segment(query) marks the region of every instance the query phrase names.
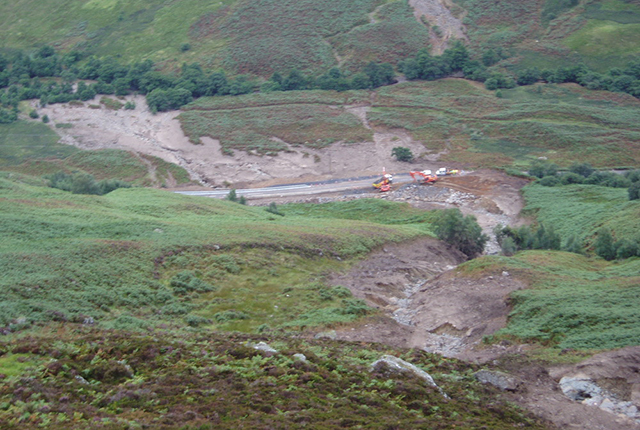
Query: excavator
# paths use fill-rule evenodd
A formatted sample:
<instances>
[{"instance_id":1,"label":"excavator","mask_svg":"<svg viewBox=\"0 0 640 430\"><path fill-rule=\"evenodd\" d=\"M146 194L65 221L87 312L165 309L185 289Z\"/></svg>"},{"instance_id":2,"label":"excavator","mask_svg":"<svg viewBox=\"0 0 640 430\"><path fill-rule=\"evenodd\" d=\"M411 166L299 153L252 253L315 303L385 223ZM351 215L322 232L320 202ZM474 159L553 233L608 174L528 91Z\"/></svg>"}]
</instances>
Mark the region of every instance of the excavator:
<instances>
[{"instance_id":1,"label":"excavator","mask_svg":"<svg viewBox=\"0 0 640 430\"><path fill-rule=\"evenodd\" d=\"M373 187L377 189L381 192L387 192L391 190L391 184L393 180L393 175L391 174L386 173L386 171L383 167L383 171L382 176L378 181L373 183Z\"/></svg>"},{"instance_id":2,"label":"excavator","mask_svg":"<svg viewBox=\"0 0 640 430\"><path fill-rule=\"evenodd\" d=\"M423 171L410 171L410 174L414 181L415 182L419 182L419 184L431 184L435 183L438 179L437 175L433 174L430 170L425 170Z\"/></svg>"}]
</instances>

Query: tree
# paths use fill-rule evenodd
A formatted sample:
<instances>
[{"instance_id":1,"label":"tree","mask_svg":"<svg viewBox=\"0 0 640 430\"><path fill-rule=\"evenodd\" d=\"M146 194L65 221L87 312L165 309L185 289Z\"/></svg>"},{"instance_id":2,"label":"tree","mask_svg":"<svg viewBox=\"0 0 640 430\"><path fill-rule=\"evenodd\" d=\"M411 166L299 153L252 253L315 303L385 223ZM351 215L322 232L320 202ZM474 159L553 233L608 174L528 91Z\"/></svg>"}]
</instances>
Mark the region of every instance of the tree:
<instances>
[{"instance_id":1,"label":"tree","mask_svg":"<svg viewBox=\"0 0 640 430\"><path fill-rule=\"evenodd\" d=\"M538 81L540 77L540 71L535 67L531 68L527 68L518 75L517 80L518 85L530 85Z\"/></svg>"},{"instance_id":2,"label":"tree","mask_svg":"<svg viewBox=\"0 0 640 430\"><path fill-rule=\"evenodd\" d=\"M536 160L532 165L528 171L529 175L534 176L540 178L547 176L555 176L557 173L558 167L556 164L540 160Z\"/></svg>"},{"instance_id":3,"label":"tree","mask_svg":"<svg viewBox=\"0 0 640 430\"><path fill-rule=\"evenodd\" d=\"M334 67L335 68L330 69L328 73L320 76L316 81L316 87L325 90L329 90L344 91L349 89L349 82L345 78L342 73L339 69Z\"/></svg>"},{"instance_id":4,"label":"tree","mask_svg":"<svg viewBox=\"0 0 640 430\"><path fill-rule=\"evenodd\" d=\"M239 75L234 80L229 82L227 89L228 94L233 95L238 95L251 93L254 89L256 85L254 81L250 77L246 75Z\"/></svg>"},{"instance_id":5,"label":"tree","mask_svg":"<svg viewBox=\"0 0 640 430\"><path fill-rule=\"evenodd\" d=\"M583 252L582 249L582 242L578 239L576 235L574 234L569 237L564 247L563 248L564 251L569 252L580 254Z\"/></svg>"},{"instance_id":6,"label":"tree","mask_svg":"<svg viewBox=\"0 0 640 430\"><path fill-rule=\"evenodd\" d=\"M385 85L392 83L394 78L394 73L393 66L388 63L379 64L371 62L364 67L363 71L368 77L373 88Z\"/></svg>"},{"instance_id":7,"label":"tree","mask_svg":"<svg viewBox=\"0 0 640 430\"><path fill-rule=\"evenodd\" d=\"M495 64L502 59L500 57L493 49L489 49L483 53L482 58L482 62L485 66L489 67Z\"/></svg>"},{"instance_id":8,"label":"tree","mask_svg":"<svg viewBox=\"0 0 640 430\"><path fill-rule=\"evenodd\" d=\"M113 81L113 86L115 93L116 96L124 96L129 94L130 84L130 80L125 77L121 77L116 79Z\"/></svg>"},{"instance_id":9,"label":"tree","mask_svg":"<svg viewBox=\"0 0 640 430\"><path fill-rule=\"evenodd\" d=\"M631 184L628 189L629 200L639 200L640 198L640 181Z\"/></svg>"},{"instance_id":10,"label":"tree","mask_svg":"<svg viewBox=\"0 0 640 430\"><path fill-rule=\"evenodd\" d=\"M597 255L607 260L611 260L615 259L616 255L616 250L614 246L613 238L610 231L605 228L601 228L597 234L597 238L595 244L595 251Z\"/></svg>"},{"instance_id":11,"label":"tree","mask_svg":"<svg viewBox=\"0 0 640 430\"><path fill-rule=\"evenodd\" d=\"M543 224L541 224L536 231L534 236L533 249L542 249L559 250L561 247L561 238L554 230L552 226L547 227Z\"/></svg>"},{"instance_id":12,"label":"tree","mask_svg":"<svg viewBox=\"0 0 640 430\"><path fill-rule=\"evenodd\" d=\"M307 83L306 79L302 76L301 72L295 69L293 69L282 83L282 87L284 91L298 90L302 90L306 88Z\"/></svg>"},{"instance_id":13,"label":"tree","mask_svg":"<svg viewBox=\"0 0 640 430\"><path fill-rule=\"evenodd\" d=\"M575 163L570 167L570 171L577 174L581 175L585 178L589 177L595 170L594 169L589 163Z\"/></svg>"},{"instance_id":14,"label":"tree","mask_svg":"<svg viewBox=\"0 0 640 430\"><path fill-rule=\"evenodd\" d=\"M159 72L149 71L140 77L138 84L139 85L139 89L143 94L147 94L151 92L156 89L163 89L165 90L174 87L174 80L170 77Z\"/></svg>"},{"instance_id":15,"label":"tree","mask_svg":"<svg viewBox=\"0 0 640 430\"><path fill-rule=\"evenodd\" d=\"M370 78L365 72L360 72L353 75L350 86L353 89L366 89L374 87Z\"/></svg>"},{"instance_id":16,"label":"tree","mask_svg":"<svg viewBox=\"0 0 640 430\"><path fill-rule=\"evenodd\" d=\"M499 88L499 84L498 80L494 77L491 77L485 81L485 88L490 91L493 91L498 89Z\"/></svg>"},{"instance_id":17,"label":"tree","mask_svg":"<svg viewBox=\"0 0 640 430\"><path fill-rule=\"evenodd\" d=\"M575 184L579 184L583 183L585 178L583 176L573 172L570 172L563 174L560 179L561 179L561 183L564 185Z\"/></svg>"},{"instance_id":18,"label":"tree","mask_svg":"<svg viewBox=\"0 0 640 430\"><path fill-rule=\"evenodd\" d=\"M53 47L46 45L38 49L37 56L41 58L45 58L53 56L55 53L55 51Z\"/></svg>"},{"instance_id":19,"label":"tree","mask_svg":"<svg viewBox=\"0 0 640 430\"><path fill-rule=\"evenodd\" d=\"M413 159L413 155L410 149L405 147L393 147L391 155L395 156L398 161L407 162L412 161Z\"/></svg>"},{"instance_id":20,"label":"tree","mask_svg":"<svg viewBox=\"0 0 640 430\"><path fill-rule=\"evenodd\" d=\"M227 194L226 199L233 202L238 202L238 198L237 194L236 189L231 189L229 193Z\"/></svg>"},{"instance_id":21,"label":"tree","mask_svg":"<svg viewBox=\"0 0 640 430\"><path fill-rule=\"evenodd\" d=\"M2 54L0 54L0 72L4 71L8 65L9 63L8 59Z\"/></svg>"},{"instance_id":22,"label":"tree","mask_svg":"<svg viewBox=\"0 0 640 430\"><path fill-rule=\"evenodd\" d=\"M633 240L624 238L616 242L614 246L616 251L616 259L624 259L633 257L639 255L639 250L638 243Z\"/></svg>"},{"instance_id":23,"label":"tree","mask_svg":"<svg viewBox=\"0 0 640 430\"><path fill-rule=\"evenodd\" d=\"M219 95L223 95L228 93L228 81L225 73L221 71L219 72L214 72L208 77L207 82L207 87L204 95L210 96Z\"/></svg>"},{"instance_id":24,"label":"tree","mask_svg":"<svg viewBox=\"0 0 640 430\"><path fill-rule=\"evenodd\" d=\"M78 173L73 175L72 180L71 189L70 191L74 194L91 194L100 195L100 187L93 176L89 174L85 173Z\"/></svg>"},{"instance_id":25,"label":"tree","mask_svg":"<svg viewBox=\"0 0 640 430\"><path fill-rule=\"evenodd\" d=\"M636 169L636 170L627 171L624 175L631 183L638 182L640 181L640 169Z\"/></svg>"},{"instance_id":26,"label":"tree","mask_svg":"<svg viewBox=\"0 0 640 430\"><path fill-rule=\"evenodd\" d=\"M459 209L449 209L443 211L440 218L434 222L435 232L438 238L454 246L468 257L472 258L482 253L488 238L482 231L475 217L471 215L463 216Z\"/></svg>"},{"instance_id":27,"label":"tree","mask_svg":"<svg viewBox=\"0 0 640 430\"><path fill-rule=\"evenodd\" d=\"M169 102L166 91L158 88L153 90L146 96L146 100L150 110L155 113L169 110Z\"/></svg>"},{"instance_id":28,"label":"tree","mask_svg":"<svg viewBox=\"0 0 640 430\"><path fill-rule=\"evenodd\" d=\"M461 71L465 66L469 60L469 54L467 48L460 40L456 40L451 48L445 50L442 56L449 66L452 71Z\"/></svg>"}]
</instances>

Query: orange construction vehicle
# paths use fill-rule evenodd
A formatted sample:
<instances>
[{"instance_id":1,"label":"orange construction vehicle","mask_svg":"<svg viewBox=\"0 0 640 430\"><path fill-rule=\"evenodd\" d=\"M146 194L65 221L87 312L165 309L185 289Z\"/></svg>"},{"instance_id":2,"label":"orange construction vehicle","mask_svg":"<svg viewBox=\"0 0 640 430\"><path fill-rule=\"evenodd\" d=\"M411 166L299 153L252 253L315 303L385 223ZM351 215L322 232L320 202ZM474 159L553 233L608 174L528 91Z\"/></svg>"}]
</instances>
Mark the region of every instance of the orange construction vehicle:
<instances>
[{"instance_id":1,"label":"orange construction vehicle","mask_svg":"<svg viewBox=\"0 0 640 430\"><path fill-rule=\"evenodd\" d=\"M435 183L438 179L437 175L432 174L431 170L426 170L422 171L410 171L410 174L416 183L418 180L420 184L431 184Z\"/></svg>"}]
</instances>

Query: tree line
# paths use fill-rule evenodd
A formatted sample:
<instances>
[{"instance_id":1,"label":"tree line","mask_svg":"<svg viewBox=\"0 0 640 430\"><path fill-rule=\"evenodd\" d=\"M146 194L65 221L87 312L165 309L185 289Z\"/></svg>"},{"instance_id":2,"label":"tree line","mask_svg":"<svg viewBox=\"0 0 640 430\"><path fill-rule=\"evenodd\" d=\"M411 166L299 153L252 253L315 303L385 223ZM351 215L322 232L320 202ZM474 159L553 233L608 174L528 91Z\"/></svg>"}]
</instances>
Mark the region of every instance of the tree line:
<instances>
[{"instance_id":1,"label":"tree line","mask_svg":"<svg viewBox=\"0 0 640 430\"><path fill-rule=\"evenodd\" d=\"M0 123L8 123L17 120L18 104L21 100L40 99L41 105L89 100L99 94L122 96L134 93L145 95L150 109L155 112L177 109L201 96L238 95L259 91L265 92L319 89L342 91L353 89L370 89L394 83L397 71L409 80L434 80L452 76L458 76L484 83L487 89L496 90L539 82L556 83L575 82L590 89L624 92L640 98L640 60L630 62L624 68L613 68L605 73L594 72L584 65L543 70L528 68L512 76L494 71L491 67L510 54L501 49L488 49L474 59L465 45L458 41L441 55L435 56L423 49L398 64L397 70L391 64L370 62L360 70L353 72L343 71L336 67L318 76L307 76L295 69L284 75L275 73L263 83L256 77L243 74L230 79L224 71L205 72L199 63L186 64L176 73L165 73L158 71L154 62L146 60L127 65L120 64L115 57L98 58L94 57L86 58L82 52L57 53L51 46L45 46L32 53L18 51L10 55L0 55Z\"/></svg>"}]
</instances>

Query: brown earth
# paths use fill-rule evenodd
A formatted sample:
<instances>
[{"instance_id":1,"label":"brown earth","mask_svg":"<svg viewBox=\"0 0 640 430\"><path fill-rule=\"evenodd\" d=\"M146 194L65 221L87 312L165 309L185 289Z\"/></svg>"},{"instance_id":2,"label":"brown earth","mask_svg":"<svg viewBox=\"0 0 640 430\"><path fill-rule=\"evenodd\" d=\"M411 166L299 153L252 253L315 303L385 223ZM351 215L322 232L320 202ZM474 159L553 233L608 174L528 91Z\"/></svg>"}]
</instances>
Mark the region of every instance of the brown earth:
<instances>
[{"instance_id":1,"label":"brown earth","mask_svg":"<svg viewBox=\"0 0 640 430\"><path fill-rule=\"evenodd\" d=\"M381 342L400 347L413 347L480 364L491 364L502 360L511 364L509 371L521 381L520 389L507 394L512 400L554 423L559 428L601 429L618 430L640 428L638 424L626 418L569 400L557 387L561 376L577 372L586 367L546 368L527 361L528 345L502 345L484 346L479 340L505 326L510 308L507 299L511 291L528 287L524 282L505 272L478 279L464 278L454 268L464 257L445 244L433 239L422 239L411 243L388 245L357 265L348 274L334 275L331 282L349 287L353 293L381 311L379 315L356 327L336 331L337 338L354 341ZM259 157L238 152L233 156L221 155L219 142L209 139L202 145L192 145L181 131L176 112L151 115L142 98L130 96L137 106L133 111L110 111L95 100L84 106L51 105L39 110L40 115L48 114L52 126L62 137L62 142L87 149L116 148L157 156L186 168L193 178L209 184L232 183L251 187L380 173L382 166L393 172L438 168L438 154L428 153L420 142L415 141L404 131L375 129L373 142L345 146L338 144L330 148L313 152L328 163L314 163L297 151L275 157ZM322 197L322 201L372 197L403 201L424 209L459 207L464 213L475 215L487 234L498 223L511 225L523 222L518 216L523 204L519 190L527 181L496 171L482 170L442 179L435 187L396 183L391 193L334 194ZM636 381L640 366L640 353L596 356L587 367L600 379L625 380L640 406L640 390ZM390 160L391 147L408 146L414 154L422 154L420 165L410 165ZM348 108L368 126L365 106ZM281 198L278 203L289 201L319 201L318 196L306 198ZM499 252L494 240L488 247L490 253ZM73 128L55 128L55 124L72 124Z\"/></svg>"}]
</instances>

